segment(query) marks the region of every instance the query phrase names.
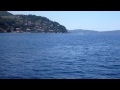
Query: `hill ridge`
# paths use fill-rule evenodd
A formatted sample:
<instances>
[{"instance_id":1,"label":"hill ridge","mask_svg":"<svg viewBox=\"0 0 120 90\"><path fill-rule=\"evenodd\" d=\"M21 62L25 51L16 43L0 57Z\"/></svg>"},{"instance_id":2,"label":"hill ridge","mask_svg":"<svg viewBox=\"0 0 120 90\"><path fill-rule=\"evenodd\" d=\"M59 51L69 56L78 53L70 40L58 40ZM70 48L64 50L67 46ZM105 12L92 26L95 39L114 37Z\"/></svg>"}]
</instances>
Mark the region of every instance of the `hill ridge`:
<instances>
[{"instance_id":1,"label":"hill ridge","mask_svg":"<svg viewBox=\"0 0 120 90\"><path fill-rule=\"evenodd\" d=\"M0 32L45 32L45 33L49 32L53 33L51 32L59 33L57 32L62 33L66 33L67 31L66 27L62 25L57 22L50 20L46 17L33 15L28 14L30 15L21 15L23 14L18 15L14 15L6 11L0 11L0 16L1 14L0 19Z\"/></svg>"}]
</instances>

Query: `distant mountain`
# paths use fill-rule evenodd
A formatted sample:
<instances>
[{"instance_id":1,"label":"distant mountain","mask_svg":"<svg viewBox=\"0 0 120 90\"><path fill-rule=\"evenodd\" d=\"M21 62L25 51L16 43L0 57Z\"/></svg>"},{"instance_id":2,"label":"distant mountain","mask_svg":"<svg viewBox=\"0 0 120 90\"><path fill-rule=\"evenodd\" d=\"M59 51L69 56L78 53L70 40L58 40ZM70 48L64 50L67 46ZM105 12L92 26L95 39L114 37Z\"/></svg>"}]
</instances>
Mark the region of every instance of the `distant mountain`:
<instances>
[{"instance_id":1,"label":"distant mountain","mask_svg":"<svg viewBox=\"0 0 120 90\"><path fill-rule=\"evenodd\" d=\"M98 31L90 30L77 29L73 30L69 30L67 31L71 33L75 33L86 34L91 34L92 32L92 34L96 33L100 33Z\"/></svg>"},{"instance_id":2,"label":"distant mountain","mask_svg":"<svg viewBox=\"0 0 120 90\"><path fill-rule=\"evenodd\" d=\"M120 34L120 30L115 30L111 31L102 31L102 33L114 34Z\"/></svg>"},{"instance_id":3,"label":"distant mountain","mask_svg":"<svg viewBox=\"0 0 120 90\"><path fill-rule=\"evenodd\" d=\"M99 32L101 31L88 30L78 29L74 29L76 30L68 30L69 33L73 33L84 34L120 34L120 30L116 30L108 31L103 31Z\"/></svg>"},{"instance_id":4,"label":"distant mountain","mask_svg":"<svg viewBox=\"0 0 120 90\"><path fill-rule=\"evenodd\" d=\"M6 11L0 11L0 16L11 16L14 15Z\"/></svg>"}]
</instances>

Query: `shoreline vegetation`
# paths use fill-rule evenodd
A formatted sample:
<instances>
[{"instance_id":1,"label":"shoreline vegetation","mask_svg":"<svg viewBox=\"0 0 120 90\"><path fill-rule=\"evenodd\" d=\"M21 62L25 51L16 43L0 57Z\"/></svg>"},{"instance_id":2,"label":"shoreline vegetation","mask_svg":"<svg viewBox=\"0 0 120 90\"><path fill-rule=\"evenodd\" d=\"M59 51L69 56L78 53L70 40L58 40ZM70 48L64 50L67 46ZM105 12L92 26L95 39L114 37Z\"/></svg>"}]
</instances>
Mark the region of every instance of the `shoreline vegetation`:
<instances>
[{"instance_id":1,"label":"shoreline vegetation","mask_svg":"<svg viewBox=\"0 0 120 90\"><path fill-rule=\"evenodd\" d=\"M49 20L48 18L40 16L32 15L14 15L6 11L0 11L0 33L26 33L24 32L31 33L67 33L68 31L65 26L62 25L57 22Z\"/></svg>"}]
</instances>

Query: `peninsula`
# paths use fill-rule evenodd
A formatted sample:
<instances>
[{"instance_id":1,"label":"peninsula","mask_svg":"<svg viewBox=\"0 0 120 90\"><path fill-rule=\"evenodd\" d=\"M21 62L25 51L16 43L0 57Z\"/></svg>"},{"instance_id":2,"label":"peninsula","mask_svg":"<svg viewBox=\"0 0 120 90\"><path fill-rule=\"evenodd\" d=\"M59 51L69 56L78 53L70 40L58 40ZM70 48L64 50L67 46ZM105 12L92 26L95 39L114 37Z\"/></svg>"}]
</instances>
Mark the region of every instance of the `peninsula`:
<instances>
[{"instance_id":1,"label":"peninsula","mask_svg":"<svg viewBox=\"0 0 120 90\"><path fill-rule=\"evenodd\" d=\"M0 11L0 31L1 33L12 32L22 33L22 32L41 33L67 33L68 29L67 31L66 27L58 23L59 22L52 21L45 17L33 15L13 15L13 14L6 11Z\"/></svg>"}]
</instances>

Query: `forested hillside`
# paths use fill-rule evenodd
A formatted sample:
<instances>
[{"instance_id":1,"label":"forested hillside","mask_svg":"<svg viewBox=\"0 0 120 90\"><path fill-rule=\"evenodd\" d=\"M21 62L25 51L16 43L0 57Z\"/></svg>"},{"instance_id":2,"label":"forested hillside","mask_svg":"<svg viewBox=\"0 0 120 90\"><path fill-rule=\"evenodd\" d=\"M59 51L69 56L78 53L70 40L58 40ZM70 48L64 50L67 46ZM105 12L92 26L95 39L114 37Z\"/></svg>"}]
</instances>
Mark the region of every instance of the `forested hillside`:
<instances>
[{"instance_id":1,"label":"forested hillside","mask_svg":"<svg viewBox=\"0 0 120 90\"><path fill-rule=\"evenodd\" d=\"M47 32L45 33L49 32L53 33L51 32L59 33L57 32L61 33L60 32L64 33L68 31L67 30L65 26L59 24L58 22L52 21L45 17L33 15L14 15L6 11L0 11L0 32Z\"/></svg>"}]
</instances>

